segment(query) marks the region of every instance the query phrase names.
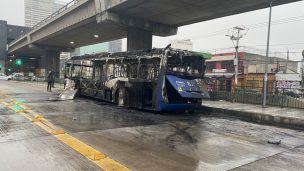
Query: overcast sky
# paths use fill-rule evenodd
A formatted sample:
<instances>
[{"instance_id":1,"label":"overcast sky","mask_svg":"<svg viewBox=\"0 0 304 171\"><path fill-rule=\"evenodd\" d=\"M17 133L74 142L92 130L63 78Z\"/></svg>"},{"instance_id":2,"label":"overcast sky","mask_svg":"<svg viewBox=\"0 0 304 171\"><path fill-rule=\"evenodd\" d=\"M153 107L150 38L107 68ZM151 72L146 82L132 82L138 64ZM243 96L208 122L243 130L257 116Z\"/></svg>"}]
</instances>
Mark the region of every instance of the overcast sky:
<instances>
[{"instance_id":1,"label":"overcast sky","mask_svg":"<svg viewBox=\"0 0 304 171\"><path fill-rule=\"evenodd\" d=\"M175 36L164 38L154 38L154 43L152 44L156 47L164 47L173 39L184 39L191 38L194 44L194 50L203 50L218 49L232 47L233 45L229 38L225 36L230 28L240 25L248 28L247 33L240 42L240 46L248 46L259 49L266 49L267 37L267 25L269 9L260 10L222 18L190 25L179 28L178 34ZM296 60L301 60L302 58L301 52L304 48L304 1L299 2L276 7L273 8L273 17L272 15L273 24L271 30L271 37L270 42L272 51L280 52L281 56L286 54L289 47L290 51L290 58ZM211 52L215 52L215 50L211 50ZM263 23L258 25L257 23Z\"/></svg>"},{"instance_id":2,"label":"overcast sky","mask_svg":"<svg viewBox=\"0 0 304 171\"><path fill-rule=\"evenodd\" d=\"M194 24L182 27L179 27L178 35L164 38L154 37L153 44L154 47L165 47L172 39L192 39L194 46L194 50L199 51L221 52L220 49L227 51L231 51L231 49L225 49L233 46L229 38L225 36L230 28L240 25L248 28L247 33L241 41L241 46L248 46L259 49L265 49L267 33L268 9L255 11L246 13ZM291 59L298 60L302 59L301 51L304 49L304 1L294 3L276 7L273 8L273 23L271 35L271 51L275 51L284 54L290 49L290 55ZM24 0L0 0L0 20L7 20L9 24L20 25L24 25ZM124 39L123 44L125 49L126 45L126 41ZM63 0L67 2L70 0Z\"/></svg>"}]
</instances>

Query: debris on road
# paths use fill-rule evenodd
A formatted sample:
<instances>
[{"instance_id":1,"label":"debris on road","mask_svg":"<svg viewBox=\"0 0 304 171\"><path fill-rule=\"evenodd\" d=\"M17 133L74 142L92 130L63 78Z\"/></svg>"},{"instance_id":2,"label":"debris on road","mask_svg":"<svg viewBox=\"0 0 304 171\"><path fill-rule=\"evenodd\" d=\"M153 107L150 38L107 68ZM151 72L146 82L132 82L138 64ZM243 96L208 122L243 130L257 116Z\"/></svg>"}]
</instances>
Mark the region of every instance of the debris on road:
<instances>
[{"instance_id":1,"label":"debris on road","mask_svg":"<svg viewBox=\"0 0 304 171\"><path fill-rule=\"evenodd\" d=\"M78 91L78 89L75 89L75 84L73 80L68 79L66 85L66 86L64 90L59 96L59 100L73 100L75 97Z\"/></svg>"},{"instance_id":2,"label":"debris on road","mask_svg":"<svg viewBox=\"0 0 304 171\"><path fill-rule=\"evenodd\" d=\"M268 140L267 143L270 144L278 145L281 144L281 140L277 141L279 140Z\"/></svg>"}]
</instances>

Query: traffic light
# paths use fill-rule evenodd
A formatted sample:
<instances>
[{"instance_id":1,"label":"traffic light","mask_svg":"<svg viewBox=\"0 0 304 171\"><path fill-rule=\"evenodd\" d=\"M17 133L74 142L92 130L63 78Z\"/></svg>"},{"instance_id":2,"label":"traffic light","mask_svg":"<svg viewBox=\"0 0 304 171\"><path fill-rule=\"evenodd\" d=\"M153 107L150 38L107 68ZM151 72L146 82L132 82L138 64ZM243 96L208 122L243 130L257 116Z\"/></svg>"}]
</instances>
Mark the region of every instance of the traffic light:
<instances>
[{"instance_id":1,"label":"traffic light","mask_svg":"<svg viewBox=\"0 0 304 171\"><path fill-rule=\"evenodd\" d=\"M15 64L20 66L21 65L23 64L22 60L20 59L16 59Z\"/></svg>"},{"instance_id":2,"label":"traffic light","mask_svg":"<svg viewBox=\"0 0 304 171\"><path fill-rule=\"evenodd\" d=\"M2 69L3 65L1 63L0 66L0 72Z\"/></svg>"}]
</instances>

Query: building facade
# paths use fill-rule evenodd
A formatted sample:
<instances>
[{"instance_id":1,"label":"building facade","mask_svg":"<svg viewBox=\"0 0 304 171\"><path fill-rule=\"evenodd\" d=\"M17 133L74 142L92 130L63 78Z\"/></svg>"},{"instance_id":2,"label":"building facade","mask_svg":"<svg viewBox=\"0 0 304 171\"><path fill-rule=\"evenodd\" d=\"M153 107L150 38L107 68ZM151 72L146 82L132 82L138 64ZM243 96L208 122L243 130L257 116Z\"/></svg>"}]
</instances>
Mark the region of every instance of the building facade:
<instances>
[{"instance_id":1,"label":"building facade","mask_svg":"<svg viewBox=\"0 0 304 171\"><path fill-rule=\"evenodd\" d=\"M170 41L171 45L172 48L185 50L192 51L193 49L193 44L191 40L189 39L185 39L187 40L172 40Z\"/></svg>"},{"instance_id":2,"label":"building facade","mask_svg":"<svg viewBox=\"0 0 304 171\"><path fill-rule=\"evenodd\" d=\"M7 66L7 62L10 62L8 61L7 60L8 56L7 55L7 45L17 38L21 35L30 30L30 28L25 27L21 26L11 25L8 24L7 21L0 20L0 72L3 73L7 73L9 68L5 67Z\"/></svg>"},{"instance_id":3,"label":"building facade","mask_svg":"<svg viewBox=\"0 0 304 171\"><path fill-rule=\"evenodd\" d=\"M260 55L249 53L243 52L239 52L238 57L238 82L236 86L234 82L235 70L234 63L235 53L229 53L215 54L211 59L206 61L206 80L207 86L209 90L216 89L226 90L227 92L231 92L233 87L244 87L248 89L254 89L262 91L265 69L265 65L266 57ZM287 74L293 74L297 73L298 63L294 61L288 61L285 59L274 57L269 58L268 71L268 86L269 90L276 86L276 74L280 73Z\"/></svg>"},{"instance_id":4,"label":"building facade","mask_svg":"<svg viewBox=\"0 0 304 171\"><path fill-rule=\"evenodd\" d=\"M65 2L58 1L54 0L25 0L25 26L28 27L32 27L49 16L56 11L64 6Z\"/></svg>"}]
</instances>

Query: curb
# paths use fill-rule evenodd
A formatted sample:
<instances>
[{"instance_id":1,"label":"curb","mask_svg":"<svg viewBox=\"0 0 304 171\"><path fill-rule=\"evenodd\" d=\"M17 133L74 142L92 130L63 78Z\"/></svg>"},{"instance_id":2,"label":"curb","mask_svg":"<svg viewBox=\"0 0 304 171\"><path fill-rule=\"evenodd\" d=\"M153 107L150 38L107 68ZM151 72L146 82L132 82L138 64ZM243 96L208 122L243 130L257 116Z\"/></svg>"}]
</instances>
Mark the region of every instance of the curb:
<instances>
[{"instance_id":1,"label":"curb","mask_svg":"<svg viewBox=\"0 0 304 171\"><path fill-rule=\"evenodd\" d=\"M289 128L296 129L304 130L304 120L302 119L289 117L275 116L268 114L252 112L233 110L219 108L204 106L202 107L209 113L211 113L219 116L232 117L251 122L260 123L267 125L273 125L285 128Z\"/></svg>"}]
</instances>

